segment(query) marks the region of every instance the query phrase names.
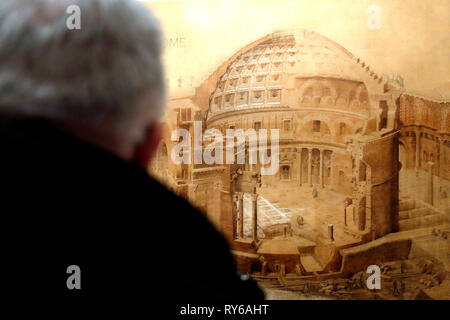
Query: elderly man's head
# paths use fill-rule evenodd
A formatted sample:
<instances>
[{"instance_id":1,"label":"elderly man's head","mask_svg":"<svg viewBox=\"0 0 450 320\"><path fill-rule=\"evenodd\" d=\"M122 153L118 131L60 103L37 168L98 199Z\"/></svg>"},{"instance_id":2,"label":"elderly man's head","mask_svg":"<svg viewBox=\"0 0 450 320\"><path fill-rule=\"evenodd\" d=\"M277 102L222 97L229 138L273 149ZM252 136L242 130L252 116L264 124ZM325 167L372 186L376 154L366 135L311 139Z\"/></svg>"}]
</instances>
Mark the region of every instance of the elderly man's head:
<instances>
[{"instance_id":1,"label":"elderly man's head","mask_svg":"<svg viewBox=\"0 0 450 320\"><path fill-rule=\"evenodd\" d=\"M160 27L153 15L136 0L0 0L0 113L8 113L23 117L44 119L80 138L101 146L128 160L134 158L136 150L146 150L147 156L158 140L157 123L163 113L165 98L163 67L160 58L162 47ZM66 12L70 5L77 5L81 10L81 29L68 30L67 21L72 14Z\"/></svg>"}]
</instances>

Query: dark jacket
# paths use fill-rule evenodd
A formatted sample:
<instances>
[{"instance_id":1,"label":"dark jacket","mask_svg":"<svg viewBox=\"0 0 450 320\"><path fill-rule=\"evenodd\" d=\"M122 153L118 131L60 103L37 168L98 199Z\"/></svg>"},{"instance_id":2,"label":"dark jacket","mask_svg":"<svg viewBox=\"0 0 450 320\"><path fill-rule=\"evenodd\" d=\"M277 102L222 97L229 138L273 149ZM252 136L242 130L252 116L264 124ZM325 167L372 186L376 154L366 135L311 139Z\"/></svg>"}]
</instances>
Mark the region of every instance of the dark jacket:
<instances>
[{"instance_id":1,"label":"dark jacket","mask_svg":"<svg viewBox=\"0 0 450 320\"><path fill-rule=\"evenodd\" d=\"M0 180L2 184L1 199L1 246L2 290L8 290L10 297L26 297L91 301L102 299L115 299L123 304L128 302L154 304L170 301L185 303L206 301L233 300L249 301L263 298L263 294L254 282L239 280L227 243L205 217L184 200L175 195L153 179L142 169L92 145L79 141L36 120L19 120L1 116L0 121ZM71 265L78 265L81 271L81 290L67 288L67 268Z\"/></svg>"}]
</instances>

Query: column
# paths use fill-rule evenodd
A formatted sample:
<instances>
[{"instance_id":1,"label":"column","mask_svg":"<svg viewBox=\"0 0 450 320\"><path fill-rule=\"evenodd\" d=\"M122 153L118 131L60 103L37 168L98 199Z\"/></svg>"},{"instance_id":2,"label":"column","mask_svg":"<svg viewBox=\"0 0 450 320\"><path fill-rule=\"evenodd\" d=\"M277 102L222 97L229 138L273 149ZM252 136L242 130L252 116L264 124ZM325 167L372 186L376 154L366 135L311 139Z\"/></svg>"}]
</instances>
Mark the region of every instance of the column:
<instances>
[{"instance_id":1,"label":"column","mask_svg":"<svg viewBox=\"0 0 450 320\"><path fill-rule=\"evenodd\" d=\"M243 194L244 193L240 192L238 194L238 206L239 206L238 210L239 232L239 238L244 238L244 203L243 198L244 200Z\"/></svg>"},{"instance_id":2,"label":"column","mask_svg":"<svg viewBox=\"0 0 450 320\"><path fill-rule=\"evenodd\" d=\"M238 197L237 193L234 193L232 196L232 200L233 204L232 209L232 231L233 239L234 241L237 237L238 239L238 218L239 220L238 213Z\"/></svg>"},{"instance_id":3,"label":"column","mask_svg":"<svg viewBox=\"0 0 450 320\"><path fill-rule=\"evenodd\" d=\"M427 201L429 204L433 206L433 171L435 163L431 162L428 162L428 174Z\"/></svg>"},{"instance_id":4,"label":"column","mask_svg":"<svg viewBox=\"0 0 450 320\"><path fill-rule=\"evenodd\" d=\"M263 261L262 263L261 274L263 276L265 276L267 272L267 261Z\"/></svg>"},{"instance_id":5,"label":"column","mask_svg":"<svg viewBox=\"0 0 450 320\"><path fill-rule=\"evenodd\" d=\"M335 175L334 158L335 156L334 151L331 151L330 158L330 176L329 183L330 187L334 185L333 183Z\"/></svg>"},{"instance_id":6,"label":"column","mask_svg":"<svg viewBox=\"0 0 450 320\"><path fill-rule=\"evenodd\" d=\"M257 202L258 194L252 194L252 237L253 241L257 241Z\"/></svg>"},{"instance_id":7,"label":"column","mask_svg":"<svg viewBox=\"0 0 450 320\"><path fill-rule=\"evenodd\" d=\"M419 131L415 131L416 143L416 154L415 167L416 171L418 171L420 167L420 135Z\"/></svg>"},{"instance_id":8,"label":"column","mask_svg":"<svg viewBox=\"0 0 450 320\"><path fill-rule=\"evenodd\" d=\"M300 152L299 153L299 186L303 185L302 184L302 150L304 149L300 148L299 147Z\"/></svg>"},{"instance_id":9,"label":"column","mask_svg":"<svg viewBox=\"0 0 450 320\"><path fill-rule=\"evenodd\" d=\"M319 175L319 183L321 188L325 187L324 186L323 171L324 150L322 149L320 149L320 158Z\"/></svg>"},{"instance_id":10,"label":"column","mask_svg":"<svg viewBox=\"0 0 450 320\"><path fill-rule=\"evenodd\" d=\"M443 170L445 170L445 163L446 162L442 161L446 159L443 157L444 147L444 142L443 137L438 137L439 146L438 150L437 157L439 157L439 161L437 164L438 166L436 170L436 175L440 177Z\"/></svg>"},{"instance_id":11,"label":"column","mask_svg":"<svg viewBox=\"0 0 450 320\"><path fill-rule=\"evenodd\" d=\"M310 147L308 150L308 183L311 188L312 186L312 150Z\"/></svg>"},{"instance_id":12,"label":"column","mask_svg":"<svg viewBox=\"0 0 450 320\"><path fill-rule=\"evenodd\" d=\"M347 213L346 215L347 211L347 206L345 206L344 209L344 226L347 226Z\"/></svg>"},{"instance_id":13,"label":"column","mask_svg":"<svg viewBox=\"0 0 450 320\"><path fill-rule=\"evenodd\" d=\"M349 201L347 200L348 198L345 200L344 207L344 226L347 226L347 208L349 205Z\"/></svg>"},{"instance_id":14,"label":"column","mask_svg":"<svg viewBox=\"0 0 450 320\"><path fill-rule=\"evenodd\" d=\"M328 227L328 240L333 241L334 241L334 228L333 224L329 224Z\"/></svg>"},{"instance_id":15,"label":"column","mask_svg":"<svg viewBox=\"0 0 450 320\"><path fill-rule=\"evenodd\" d=\"M286 272L285 264L283 262L280 267L280 274L283 278L284 276L285 278Z\"/></svg>"},{"instance_id":16,"label":"column","mask_svg":"<svg viewBox=\"0 0 450 320\"><path fill-rule=\"evenodd\" d=\"M249 161L250 163L249 158L250 154L249 149L250 148L245 145L244 146L245 157L244 166L244 171L249 171L249 166L250 168Z\"/></svg>"}]
</instances>

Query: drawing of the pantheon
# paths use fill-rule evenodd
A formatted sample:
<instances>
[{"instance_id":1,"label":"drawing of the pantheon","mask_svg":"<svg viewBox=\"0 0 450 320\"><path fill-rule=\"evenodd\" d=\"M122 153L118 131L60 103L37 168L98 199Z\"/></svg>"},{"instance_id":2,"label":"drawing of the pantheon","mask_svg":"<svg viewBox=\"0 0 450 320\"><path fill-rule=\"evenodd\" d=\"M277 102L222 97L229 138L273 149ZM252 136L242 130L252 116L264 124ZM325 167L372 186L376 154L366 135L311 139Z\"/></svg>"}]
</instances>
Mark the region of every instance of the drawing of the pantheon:
<instances>
[{"instance_id":1,"label":"drawing of the pantheon","mask_svg":"<svg viewBox=\"0 0 450 320\"><path fill-rule=\"evenodd\" d=\"M420 238L434 229L448 230L450 185L450 106L444 95L424 96L407 91L400 76L383 75L335 42L312 31L297 30L270 34L244 47L227 60L198 87L193 96L170 99L165 119L164 137L150 171L178 194L186 198L199 208L226 237L230 243L240 271L252 274L257 278L307 278L357 272L376 262L406 259L416 245L427 251L427 243L421 243ZM179 143L171 139L172 132L179 127L188 130L194 140L194 121L201 122L202 130L217 129L226 137L226 130L279 129L279 169L275 175L259 175L261 164L215 164L173 163L171 159L172 150ZM448 253L438 257L448 267ZM246 156L250 152L248 142L245 147Z\"/></svg>"}]
</instances>

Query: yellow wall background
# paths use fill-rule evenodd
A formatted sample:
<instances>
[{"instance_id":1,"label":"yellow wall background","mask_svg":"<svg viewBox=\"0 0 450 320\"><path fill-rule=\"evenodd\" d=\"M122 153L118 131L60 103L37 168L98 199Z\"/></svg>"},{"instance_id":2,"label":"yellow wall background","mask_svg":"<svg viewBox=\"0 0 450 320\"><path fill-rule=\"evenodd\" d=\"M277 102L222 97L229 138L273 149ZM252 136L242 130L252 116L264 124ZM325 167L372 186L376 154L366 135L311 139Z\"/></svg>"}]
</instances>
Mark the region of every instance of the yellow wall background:
<instances>
[{"instance_id":1,"label":"yellow wall background","mask_svg":"<svg viewBox=\"0 0 450 320\"><path fill-rule=\"evenodd\" d=\"M378 73L400 74L405 79L405 87L409 90L430 95L436 94L431 89L438 88L441 93L449 95L450 48L449 31L450 0L313 0L208 0L162 1L143 1L159 18L164 28L166 43L165 57L169 87L171 96L187 95L232 54L247 44L269 33L279 30L295 28L303 28L315 31L335 41L366 62ZM366 26L370 15L366 9L371 5L378 5L381 11L381 28L373 31Z\"/></svg>"}]
</instances>

